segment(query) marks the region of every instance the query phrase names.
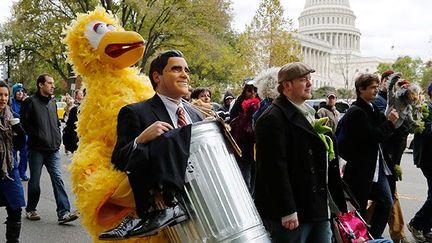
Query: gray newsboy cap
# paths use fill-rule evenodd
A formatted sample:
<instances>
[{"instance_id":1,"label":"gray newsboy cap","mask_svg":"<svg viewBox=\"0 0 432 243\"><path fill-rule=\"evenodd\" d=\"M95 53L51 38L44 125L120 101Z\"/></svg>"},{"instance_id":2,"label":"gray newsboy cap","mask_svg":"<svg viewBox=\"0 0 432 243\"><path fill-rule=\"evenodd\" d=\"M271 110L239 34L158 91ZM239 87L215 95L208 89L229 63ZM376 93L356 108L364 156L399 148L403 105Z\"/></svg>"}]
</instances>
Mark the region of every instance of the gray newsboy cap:
<instances>
[{"instance_id":1,"label":"gray newsboy cap","mask_svg":"<svg viewBox=\"0 0 432 243\"><path fill-rule=\"evenodd\" d=\"M302 77L310 73L312 73L316 71L307 65L301 62L291 62L293 63L286 64L279 70L278 75L278 82L281 83L281 82L291 80Z\"/></svg>"}]
</instances>

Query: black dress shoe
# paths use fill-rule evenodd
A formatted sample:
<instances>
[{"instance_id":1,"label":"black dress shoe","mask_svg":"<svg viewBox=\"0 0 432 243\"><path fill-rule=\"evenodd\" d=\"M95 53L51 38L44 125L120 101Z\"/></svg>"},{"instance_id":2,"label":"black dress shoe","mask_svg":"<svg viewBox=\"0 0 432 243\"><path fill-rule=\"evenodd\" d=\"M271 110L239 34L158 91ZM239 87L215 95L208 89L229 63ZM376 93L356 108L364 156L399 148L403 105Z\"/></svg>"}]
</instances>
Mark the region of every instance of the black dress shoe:
<instances>
[{"instance_id":1,"label":"black dress shoe","mask_svg":"<svg viewBox=\"0 0 432 243\"><path fill-rule=\"evenodd\" d=\"M129 232L129 237L143 237L153 235L159 231L167 226L173 226L184 221L188 219L188 217L186 213L179 204L178 205L160 210L153 216L148 218L148 220L142 222Z\"/></svg>"},{"instance_id":2,"label":"black dress shoe","mask_svg":"<svg viewBox=\"0 0 432 243\"><path fill-rule=\"evenodd\" d=\"M130 231L136 227L143 220L139 219L136 219L131 216L127 216L118 226L110 230L104 232L99 235L99 240L120 240L127 239L129 235L128 236L129 231Z\"/></svg>"}]
</instances>

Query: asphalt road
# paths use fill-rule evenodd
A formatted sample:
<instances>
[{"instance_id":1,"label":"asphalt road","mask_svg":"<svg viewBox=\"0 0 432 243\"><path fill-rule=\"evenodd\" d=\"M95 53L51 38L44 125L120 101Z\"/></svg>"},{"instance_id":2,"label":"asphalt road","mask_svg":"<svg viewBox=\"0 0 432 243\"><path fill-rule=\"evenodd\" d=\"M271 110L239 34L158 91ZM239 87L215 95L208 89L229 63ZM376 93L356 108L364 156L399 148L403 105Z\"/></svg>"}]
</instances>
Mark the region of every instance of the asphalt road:
<instances>
[{"instance_id":1,"label":"asphalt road","mask_svg":"<svg viewBox=\"0 0 432 243\"><path fill-rule=\"evenodd\" d=\"M39 221L30 221L26 219L23 212L23 220L22 231L20 240L24 243L80 243L91 242L91 238L78 220L67 225L57 225L56 206L49 176L46 170L44 169L41 180L41 198L37 209L42 219ZM410 220L426 199L426 181L420 170L415 167L412 162L412 154L405 153L402 160L403 175L403 179L397 186L406 224ZM62 159L63 177L73 210L75 207L73 206L75 197L71 191L71 187L70 176L67 167L70 163L69 157L65 155L63 147L61 151ZM5 242L4 238L5 232L5 225L0 225L0 242ZM0 210L0 218L6 220L6 210ZM408 230L404 228L409 239L413 240ZM27 182L22 182L26 190ZM384 236L388 236L388 230L386 230Z\"/></svg>"},{"instance_id":2,"label":"asphalt road","mask_svg":"<svg viewBox=\"0 0 432 243\"><path fill-rule=\"evenodd\" d=\"M41 178L41 195L39 203L37 207L38 214L41 216L41 220L37 221L30 221L25 218L25 209L23 209L22 218L22 228L20 242L27 243L81 243L92 242L90 237L78 220L77 220L65 225L58 225L57 220L56 205L49 175L44 166ZM61 152L62 161L63 179L65 186L71 205L72 210L75 210L74 201L75 201L75 197L71 189L70 175L66 166L70 165L70 158L64 153L64 149L62 147ZM0 225L0 242L5 242L5 225ZM0 219L6 219L6 209L0 211ZM22 182L25 190L25 196L27 199L27 182Z\"/></svg>"}]
</instances>

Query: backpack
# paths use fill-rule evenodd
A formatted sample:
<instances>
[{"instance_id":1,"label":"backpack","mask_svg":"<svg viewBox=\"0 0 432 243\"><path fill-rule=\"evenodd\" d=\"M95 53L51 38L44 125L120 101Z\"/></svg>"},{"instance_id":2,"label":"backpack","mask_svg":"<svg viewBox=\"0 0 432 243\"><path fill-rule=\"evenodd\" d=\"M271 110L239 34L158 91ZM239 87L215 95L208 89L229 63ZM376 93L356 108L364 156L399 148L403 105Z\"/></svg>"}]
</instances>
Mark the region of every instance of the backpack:
<instances>
[{"instance_id":1,"label":"backpack","mask_svg":"<svg viewBox=\"0 0 432 243\"><path fill-rule=\"evenodd\" d=\"M349 110L356 109L357 109L356 105L352 105L345 114L338 122L335 133L336 141L337 141L338 151L339 156L343 158L345 160L347 160L347 153L348 151L346 137L346 124L345 126L346 114L347 116Z\"/></svg>"}]
</instances>

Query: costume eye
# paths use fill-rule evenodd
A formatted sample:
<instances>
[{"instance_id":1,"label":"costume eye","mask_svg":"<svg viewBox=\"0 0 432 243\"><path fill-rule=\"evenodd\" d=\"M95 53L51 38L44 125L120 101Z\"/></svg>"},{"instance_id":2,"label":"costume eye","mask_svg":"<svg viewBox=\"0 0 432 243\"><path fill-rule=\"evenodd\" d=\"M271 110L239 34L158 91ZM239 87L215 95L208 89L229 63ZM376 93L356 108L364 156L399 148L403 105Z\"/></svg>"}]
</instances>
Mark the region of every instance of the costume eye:
<instances>
[{"instance_id":1,"label":"costume eye","mask_svg":"<svg viewBox=\"0 0 432 243\"><path fill-rule=\"evenodd\" d=\"M93 30L97 33L99 34L103 34L111 30L105 23L97 22L99 23L97 23L93 26Z\"/></svg>"}]
</instances>

